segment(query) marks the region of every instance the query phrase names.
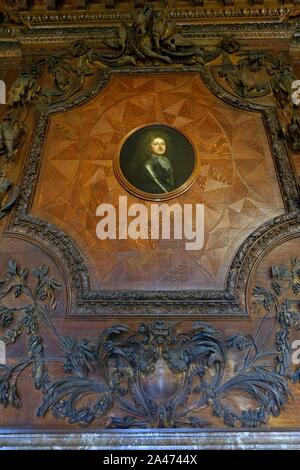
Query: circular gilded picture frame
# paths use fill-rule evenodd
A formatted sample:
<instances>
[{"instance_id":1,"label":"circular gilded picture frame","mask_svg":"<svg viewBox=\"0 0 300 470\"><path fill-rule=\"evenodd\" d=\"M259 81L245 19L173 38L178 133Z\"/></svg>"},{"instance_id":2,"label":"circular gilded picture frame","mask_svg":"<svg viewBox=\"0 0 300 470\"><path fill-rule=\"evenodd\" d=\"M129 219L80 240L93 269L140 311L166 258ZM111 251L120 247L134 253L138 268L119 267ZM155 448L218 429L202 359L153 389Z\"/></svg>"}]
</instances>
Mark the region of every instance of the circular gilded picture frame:
<instances>
[{"instance_id":1,"label":"circular gilded picture frame","mask_svg":"<svg viewBox=\"0 0 300 470\"><path fill-rule=\"evenodd\" d=\"M181 131L171 126L164 124L154 123L138 127L125 136L121 141L114 164L115 174L119 182L127 191L135 196L145 200L161 201L176 198L188 190L196 180L199 172L199 160L193 144L189 138Z\"/></svg>"}]
</instances>

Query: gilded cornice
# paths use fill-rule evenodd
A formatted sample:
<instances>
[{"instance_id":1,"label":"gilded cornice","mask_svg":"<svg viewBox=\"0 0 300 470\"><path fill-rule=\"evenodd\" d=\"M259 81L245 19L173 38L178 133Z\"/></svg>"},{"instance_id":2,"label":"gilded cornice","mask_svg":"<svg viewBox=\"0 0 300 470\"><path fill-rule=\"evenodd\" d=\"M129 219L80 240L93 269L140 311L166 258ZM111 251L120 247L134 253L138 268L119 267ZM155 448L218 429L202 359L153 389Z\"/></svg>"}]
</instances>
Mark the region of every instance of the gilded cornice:
<instances>
[{"instance_id":1,"label":"gilded cornice","mask_svg":"<svg viewBox=\"0 0 300 470\"><path fill-rule=\"evenodd\" d=\"M106 48L103 43L105 40L116 36L117 32L117 26L98 26L92 24L88 26L50 26L46 28L39 26L29 28L0 26L0 57L14 57L22 55L26 55L28 50L34 50L34 54L42 53L45 54L53 54L53 48L68 49L73 41L82 40L88 42L93 48L100 49ZM294 47L298 47L299 40L294 39L297 32L297 26L296 22L286 22L284 23L259 23L229 24L187 24L182 27L182 36L191 39L200 45L209 46L214 46L225 36L230 36L235 38L248 49L253 47L257 49L258 44L266 50L273 50L275 43L278 50L278 40L280 40L280 50L287 50L294 45Z\"/></svg>"},{"instance_id":2,"label":"gilded cornice","mask_svg":"<svg viewBox=\"0 0 300 470\"><path fill-rule=\"evenodd\" d=\"M0 0L0 12L2 4L2 13L0 13L0 42L11 40L18 40L24 56L30 50L35 49L34 54L52 52L54 47L68 48L70 44L78 39L91 42L93 46L99 49L103 48L103 41L116 35L117 28L123 23L130 27L134 22L136 15L142 12L142 7L146 5L145 0L137 0L124 2L120 0L108 0L100 2L71 0L54 2L47 0L24 1L10 2L6 0ZM212 47L226 35L230 35L241 41L247 42L247 48L252 47L252 42L263 41L260 47L272 48L280 39L280 49L288 50L297 27L300 10L298 1L270 0L266 6L264 0L180 0L182 1L164 2L151 1L151 8L155 8L158 16L162 16L167 21L180 27L182 36ZM15 52L7 52L8 43L2 47L6 49L5 55L0 51L0 56L15 56Z\"/></svg>"},{"instance_id":3,"label":"gilded cornice","mask_svg":"<svg viewBox=\"0 0 300 470\"><path fill-rule=\"evenodd\" d=\"M270 7L266 7L259 5L252 5L238 6L222 7L218 4L212 8L181 8L169 10L168 18L172 20L178 20L183 23L188 23L193 20L209 22L218 20L226 23L237 22L246 22L253 20L260 22L271 21L276 21L281 22L293 16L295 11L295 6L291 4L282 6L276 2L274 6ZM21 23L32 25L55 24L63 25L64 23L86 25L92 23L108 24L131 20L130 12L114 9L115 10L93 11L89 10L77 11L55 11L37 12L31 11L18 13L18 18Z\"/></svg>"},{"instance_id":4,"label":"gilded cornice","mask_svg":"<svg viewBox=\"0 0 300 470\"><path fill-rule=\"evenodd\" d=\"M31 1L23 0L12 1L8 0L0 0L0 23L11 27L32 27L36 25L56 25L60 26L71 25L85 26L97 23L101 25L114 24L131 21L136 13L142 10L146 5L150 5L157 11L164 15L170 20L176 20L183 24L196 21L202 23L218 23L222 24L254 22L258 23L273 22L281 22L299 17L300 11L299 0L268 0L268 3L264 0L178 0L156 1L136 0L127 1L119 0L57 0L35 0Z\"/></svg>"}]
</instances>

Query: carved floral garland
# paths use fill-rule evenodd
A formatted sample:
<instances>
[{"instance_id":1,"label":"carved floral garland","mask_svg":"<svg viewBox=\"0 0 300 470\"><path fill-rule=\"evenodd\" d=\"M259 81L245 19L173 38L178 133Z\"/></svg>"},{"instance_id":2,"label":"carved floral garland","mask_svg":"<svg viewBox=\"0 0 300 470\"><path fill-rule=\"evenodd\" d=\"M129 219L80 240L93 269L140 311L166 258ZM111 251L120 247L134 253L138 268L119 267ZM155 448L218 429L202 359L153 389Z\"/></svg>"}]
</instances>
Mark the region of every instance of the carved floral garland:
<instances>
[{"instance_id":1,"label":"carved floral garland","mask_svg":"<svg viewBox=\"0 0 300 470\"><path fill-rule=\"evenodd\" d=\"M51 411L58 418L67 418L68 422L86 426L93 421L106 416L107 428L145 428L206 427L212 424L206 419L201 418L202 411L209 406L212 414L222 420L227 426L258 427L266 424L270 415L277 416L291 395L288 381L299 381L300 367L292 372L290 334L292 329L300 330L299 300L292 299L300 292L300 261L292 258L290 268L282 265L271 267L270 288L256 286L253 291L255 303L266 312L258 326L254 335L238 333L228 338L213 326L202 322L194 322L192 331L181 333L174 322L156 321L149 323L142 323L136 333L128 336L129 327L125 325L115 325L105 330L95 339L78 339L73 336L64 336L57 330L53 316L56 306L55 296L62 286L50 275L46 266L31 270L36 282L32 288L28 270L19 268L15 261L10 261L4 278L0 280L0 300L12 295L18 301L18 307L0 305L0 323L4 333L0 338L8 346L12 344L21 336L27 336L27 352L18 363L0 365L0 403L4 406L22 407L17 386L20 376L26 368L31 367L35 386L44 396L37 413L41 418ZM65 375L60 378L51 379L47 365L51 362L45 354L43 339L40 332L43 323L56 338L61 355L54 361L62 363ZM237 410L228 405L228 397L233 394L251 399L253 407ZM228 376L229 356L232 351L235 355L233 371ZM155 392L151 383L156 383L160 373L160 390ZM86 397L90 400L87 406Z\"/></svg>"}]
</instances>

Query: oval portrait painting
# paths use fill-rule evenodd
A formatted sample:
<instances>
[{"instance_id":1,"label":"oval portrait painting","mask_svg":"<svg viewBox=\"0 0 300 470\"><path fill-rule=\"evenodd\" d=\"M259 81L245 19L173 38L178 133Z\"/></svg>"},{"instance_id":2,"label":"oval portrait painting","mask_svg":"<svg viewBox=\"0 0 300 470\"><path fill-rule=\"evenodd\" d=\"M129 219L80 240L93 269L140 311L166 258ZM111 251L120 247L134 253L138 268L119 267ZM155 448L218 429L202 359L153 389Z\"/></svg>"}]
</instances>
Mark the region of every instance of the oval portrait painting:
<instances>
[{"instance_id":1,"label":"oval portrait painting","mask_svg":"<svg viewBox=\"0 0 300 470\"><path fill-rule=\"evenodd\" d=\"M122 143L115 167L116 175L119 181L126 189L133 194L144 199L155 200L171 199L178 196L188 189L196 179L198 170L198 164L195 151L192 143L182 132L170 126L159 124L152 124L137 129L129 134Z\"/></svg>"}]
</instances>

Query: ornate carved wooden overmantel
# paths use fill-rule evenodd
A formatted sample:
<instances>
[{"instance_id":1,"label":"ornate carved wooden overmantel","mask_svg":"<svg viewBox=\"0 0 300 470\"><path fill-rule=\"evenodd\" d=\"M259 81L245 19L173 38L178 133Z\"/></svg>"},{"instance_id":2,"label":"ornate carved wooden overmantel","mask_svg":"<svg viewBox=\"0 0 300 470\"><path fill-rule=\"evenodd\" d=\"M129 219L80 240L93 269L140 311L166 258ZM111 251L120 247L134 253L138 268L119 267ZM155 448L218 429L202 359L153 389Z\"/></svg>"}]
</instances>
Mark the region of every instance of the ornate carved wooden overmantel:
<instances>
[{"instance_id":1,"label":"ornate carved wooden overmantel","mask_svg":"<svg viewBox=\"0 0 300 470\"><path fill-rule=\"evenodd\" d=\"M6 103L0 105L0 355L0 443L3 448L48 448L55 442L64 447L113 448L123 446L224 448L244 446L260 448L300 447L300 373L296 341L300 339L300 212L299 189L300 163L300 109L295 82L300 79L300 5L298 1L252 0L185 0L172 2L107 0L103 1L73 0L0 1L0 78L6 86ZM204 245L200 251L187 251L179 240L100 240L96 238L97 208L101 202L117 205L120 196L127 196L130 203L150 203L125 190L115 173L115 162L124 139L136 129L157 123L179 130L193 145L200 165L196 180L187 190L166 203L203 203L205 212Z\"/></svg>"}]
</instances>

